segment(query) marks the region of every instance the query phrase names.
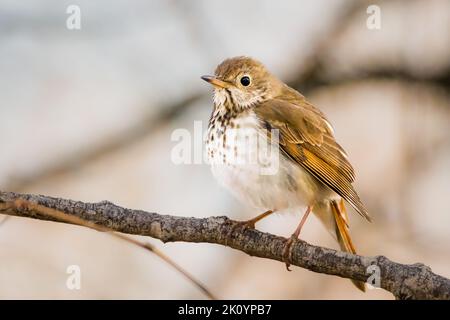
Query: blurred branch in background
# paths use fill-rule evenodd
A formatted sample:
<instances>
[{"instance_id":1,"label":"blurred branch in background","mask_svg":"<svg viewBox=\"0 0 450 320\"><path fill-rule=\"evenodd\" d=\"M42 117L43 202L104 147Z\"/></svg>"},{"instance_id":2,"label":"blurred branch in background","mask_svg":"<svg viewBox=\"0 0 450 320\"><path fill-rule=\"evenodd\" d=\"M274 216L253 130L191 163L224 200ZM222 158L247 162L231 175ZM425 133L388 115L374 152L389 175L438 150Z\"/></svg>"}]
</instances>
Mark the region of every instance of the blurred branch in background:
<instances>
[{"instance_id":1,"label":"blurred branch in background","mask_svg":"<svg viewBox=\"0 0 450 320\"><path fill-rule=\"evenodd\" d=\"M351 25L370 3L369 1L350 1L345 4L324 33L318 36L316 43L312 43L313 49L308 58L299 65L295 65L297 69L296 76L287 83L307 95L318 88L358 82L364 80L395 80L409 84L424 84L439 88L448 94L450 90L450 70L425 78L416 75L406 70L399 69L395 70L391 67L371 65L366 69L358 70L353 74L335 77L327 75L326 61L338 38ZM119 151L132 143L157 131L159 127L188 112L190 106L205 96L198 92L183 98L175 103L171 103L159 109L163 110L155 116L150 112L148 116L143 118L136 124L116 132L109 138L99 144L90 146L61 158L55 163L42 168L31 175L11 177L10 182L4 185L5 189L17 191L24 191L26 187L40 181L45 180L72 171L89 163L103 156ZM186 10L179 10L180 14L188 14L188 21L192 22L192 18ZM193 33L198 32L198 27L194 23L191 27Z\"/></svg>"},{"instance_id":2,"label":"blurred branch in background","mask_svg":"<svg viewBox=\"0 0 450 320\"><path fill-rule=\"evenodd\" d=\"M354 1L348 3L345 7L341 9L341 12L328 29L328 33L324 34L315 45L312 53L307 60L303 62L303 68L296 78L289 82L289 85L297 89L303 93L307 93L322 87L355 82L365 80L398 80L406 83L419 84L426 84L437 87L450 94L450 64L438 74L434 74L426 77L415 74L409 70L399 67L396 68L391 65L378 65L367 60L367 67L353 69L351 74L341 74L337 77L330 76L327 67L329 56L336 48L339 39L372 2L370 1Z\"/></svg>"},{"instance_id":3,"label":"blurred branch in background","mask_svg":"<svg viewBox=\"0 0 450 320\"><path fill-rule=\"evenodd\" d=\"M59 162L44 169L30 176L20 177L14 177L8 187L10 189L19 191L25 188L27 185L71 171L75 168L80 167L101 157L119 150L124 147L129 145L143 137L153 133L159 129L159 125L163 124L175 117L180 113L185 111L189 106L200 99L201 95L196 94L191 95L172 105L163 106L157 116L151 115L142 119L138 124L127 129L117 132L114 136L107 140L102 144L93 146L82 151L78 151L66 158L61 159Z\"/></svg>"},{"instance_id":4,"label":"blurred branch in background","mask_svg":"<svg viewBox=\"0 0 450 320\"><path fill-rule=\"evenodd\" d=\"M172 242L176 241L213 243L231 247L253 256L281 261L283 261L283 248L287 239L255 230L238 228L238 223L225 217L193 218L179 217L123 208L106 201L98 203L86 203L58 198L6 192L0 192L0 212L10 215L82 225L101 231L115 230L119 232L153 237L164 242ZM433 273L430 268L422 264L405 265L391 261L384 256L366 257L350 254L308 244L298 239L292 247L292 264L316 272L334 275L360 281L367 281L369 270L374 266L380 269L380 287L389 291L398 299L450 299L450 280Z\"/></svg>"},{"instance_id":5,"label":"blurred branch in background","mask_svg":"<svg viewBox=\"0 0 450 320\"><path fill-rule=\"evenodd\" d=\"M59 160L57 164L52 164L29 176L16 176L12 177L10 182L5 186L5 189L17 191L23 191L26 187L42 180L48 179L73 170L93 161L98 158L127 147L132 143L156 131L162 125L174 119L179 116L188 112L188 106L199 100L203 97L201 93L196 93L182 99L176 103L161 107L162 112L155 117L152 113L145 117L137 124L115 134L101 145L93 145L80 152L78 151ZM327 34L322 37L323 41L320 42L310 60L304 64L305 71L299 73L299 77L290 84L294 87L301 87L309 82L316 83L316 78L321 66L318 56L332 37L336 30L340 30L343 23L359 9L363 7L357 0L344 8L340 17L336 19L336 23L329 28L330 35ZM191 28L196 29L192 23L192 19L189 18ZM175 8L179 8L180 3L176 2ZM180 14L185 14L186 10L180 10ZM312 90L313 86L308 85L308 89Z\"/></svg>"},{"instance_id":6,"label":"blurred branch in background","mask_svg":"<svg viewBox=\"0 0 450 320\"><path fill-rule=\"evenodd\" d=\"M202 284L180 266L150 243L141 241L120 233L116 233L111 228L107 227L108 223L102 224L97 224L94 222L80 217L76 215L70 215L58 209L52 208L21 199L18 199L12 202L0 203L0 211L16 210L19 211L32 211L49 218L55 219L57 221L78 225L90 228L100 232L108 232L108 234L114 237L125 241L136 246L140 247L153 253L180 273L202 291L209 299L216 299L214 295ZM0 223L0 225L10 216L6 216Z\"/></svg>"}]
</instances>

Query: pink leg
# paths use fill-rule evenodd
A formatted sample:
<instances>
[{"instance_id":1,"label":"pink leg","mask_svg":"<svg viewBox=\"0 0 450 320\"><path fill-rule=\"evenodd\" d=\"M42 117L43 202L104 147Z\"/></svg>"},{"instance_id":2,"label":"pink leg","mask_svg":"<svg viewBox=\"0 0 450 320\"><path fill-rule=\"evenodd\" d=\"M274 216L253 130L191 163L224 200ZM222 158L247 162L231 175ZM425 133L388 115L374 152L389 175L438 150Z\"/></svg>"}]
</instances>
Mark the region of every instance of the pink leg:
<instances>
[{"instance_id":1,"label":"pink leg","mask_svg":"<svg viewBox=\"0 0 450 320\"><path fill-rule=\"evenodd\" d=\"M266 217L275 212L275 210L269 210L249 220L236 222L234 226L231 228L230 232L226 238L230 238L237 228L241 227L245 229L243 230L250 229L255 229L255 224Z\"/></svg>"},{"instance_id":2,"label":"pink leg","mask_svg":"<svg viewBox=\"0 0 450 320\"><path fill-rule=\"evenodd\" d=\"M288 268L290 267L291 253L292 255L291 248L291 247L294 241L297 240L300 234L301 230L309 215L312 210L313 206L308 206L299 224L294 232L291 236L287 241L283 250L283 258L286 264L286 267L288 271L292 271Z\"/></svg>"}]
</instances>

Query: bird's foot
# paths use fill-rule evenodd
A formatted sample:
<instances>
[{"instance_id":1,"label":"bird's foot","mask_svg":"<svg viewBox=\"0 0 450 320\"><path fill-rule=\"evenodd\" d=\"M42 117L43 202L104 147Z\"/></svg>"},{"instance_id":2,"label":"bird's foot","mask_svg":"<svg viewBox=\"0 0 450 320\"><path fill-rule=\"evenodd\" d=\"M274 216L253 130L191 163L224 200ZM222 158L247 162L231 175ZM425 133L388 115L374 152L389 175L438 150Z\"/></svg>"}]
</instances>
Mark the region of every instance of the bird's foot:
<instances>
[{"instance_id":1,"label":"bird's foot","mask_svg":"<svg viewBox=\"0 0 450 320\"><path fill-rule=\"evenodd\" d=\"M243 231L247 230L248 229L255 229L255 223L258 222L254 220L256 219L249 219L251 220L241 221L237 221L231 229L230 233L228 234L230 235L234 233L236 229L243 229Z\"/></svg>"},{"instance_id":2,"label":"bird's foot","mask_svg":"<svg viewBox=\"0 0 450 320\"><path fill-rule=\"evenodd\" d=\"M255 229L255 223L257 222L253 220L255 219L249 219L251 220L243 221L239 221L233 226L232 230L235 229L239 228L243 228L244 230L249 229Z\"/></svg>"},{"instance_id":3,"label":"bird's foot","mask_svg":"<svg viewBox=\"0 0 450 320\"><path fill-rule=\"evenodd\" d=\"M244 231L248 229L255 229L255 221L252 220L254 219L252 219L245 221L241 221L235 222L231 229L226 238L227 239L227 243L226 244L228 243L228 239L230 239L234 232L238 229L242 229L242 231Z\"/></svg>"},{"instance_id":4,"label":"bird's foot","mask_svg":"<svg viewBox=\"0 0 450 320\"><path fill-rule=\"evenodd\" d=\"M313 207L312 205L308 206L300 222L295 231L291 236L286 242L283 251L283 261L285 262L287 271L290 271L290 265L292 254L292 244L299 238L301 230L305 222Z\"/></svg>"},{"instance_id":5,"label":"bird's foot","mask_svg":"<svg viewBox=\"0 0 450 320\"><path fill-rule=\"evenodd\" d=\"M276 210L269 210L251 219L244 221L235 222L235 223L231 229L227 236L227 240L228 240L235 231L236 229L241 228L242 228L244 232L245 230L250 229L255 229L255 224L259 221L263 219L274 212ZM228 241L225 241L227 242L226 245Z\"/></svg>"},{"instance_id":6,"label":"bird's foot","mask_svg":"<svg viewBox=\"0 0 450 320\"><path fill-rule=\"evenodd\" d=\"M287 271L291 271L290 267L291 263L292 251L292 245L297 238L297 237L294 233L286 242L283 251L283 261L285 262Z\"/></svg>"}]
</instances>

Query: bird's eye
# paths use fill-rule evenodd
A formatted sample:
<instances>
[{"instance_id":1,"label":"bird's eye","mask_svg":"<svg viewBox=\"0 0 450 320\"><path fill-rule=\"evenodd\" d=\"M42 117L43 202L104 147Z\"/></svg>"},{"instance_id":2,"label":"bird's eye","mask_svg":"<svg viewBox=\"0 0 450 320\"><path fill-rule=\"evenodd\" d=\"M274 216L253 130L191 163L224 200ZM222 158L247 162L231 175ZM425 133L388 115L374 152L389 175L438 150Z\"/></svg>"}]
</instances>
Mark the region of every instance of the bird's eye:
<instances>
[{"instance_id":1,"label":"bird's eye","mask_svg":"<svg viewBox=\"0 0 450 320\"><path fill-rule=\"evenodd\" d=\"M240 83L244 86L249 86L251 82L250 77L246 76L244 76L240 79Z\"/></svg>"}]
</instances>

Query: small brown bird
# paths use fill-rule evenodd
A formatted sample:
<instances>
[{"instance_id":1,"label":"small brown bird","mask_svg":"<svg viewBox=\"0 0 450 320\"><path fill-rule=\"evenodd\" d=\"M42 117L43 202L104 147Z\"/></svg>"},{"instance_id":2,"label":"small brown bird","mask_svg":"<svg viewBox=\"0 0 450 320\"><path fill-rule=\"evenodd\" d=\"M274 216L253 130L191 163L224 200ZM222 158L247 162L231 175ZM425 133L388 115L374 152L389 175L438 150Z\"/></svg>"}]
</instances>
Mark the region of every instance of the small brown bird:
<instances>
[{"instance_id":1,"label":"small brown bird","mask_svg":"<svg viewBox=\"0 0 450 320\"><path fill-rule=\"evenodd\" d=\"M224 61L217 67L214 76L205 76L201 78L214 86L214 107L209 123L206 145L209 160L215 178L241 200L254 206L264 212L253 219L243 222L246 227L255 228L255 223L276 211L296 211L306 206L306 210L298 226L286 244L284 251L284 257L288 271L291 252L291 245L298 236L310 212L314 212L340 244L342 251L356 253L349 232L349 223L344 201L348 202L360 215L370 221L370 217L352 185L355 178L354 170L348 160L347 155L343 149L335 140L332 127L323 113L305 99L303 95L285 84L269 72L260 62L248 57L235 57ZM357 287L364 291L365 285L361 282L354 282Z\"/></svg>"}]
</instances>

